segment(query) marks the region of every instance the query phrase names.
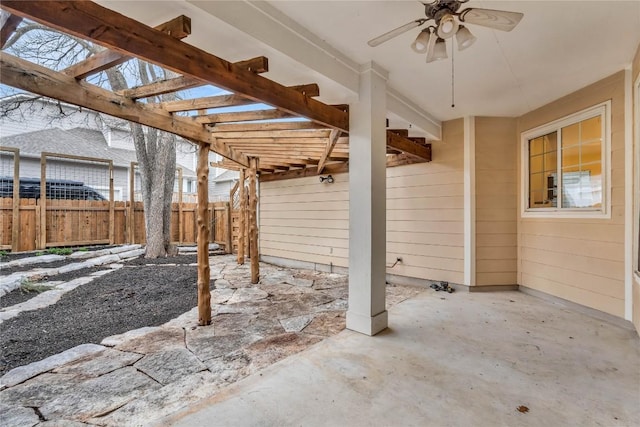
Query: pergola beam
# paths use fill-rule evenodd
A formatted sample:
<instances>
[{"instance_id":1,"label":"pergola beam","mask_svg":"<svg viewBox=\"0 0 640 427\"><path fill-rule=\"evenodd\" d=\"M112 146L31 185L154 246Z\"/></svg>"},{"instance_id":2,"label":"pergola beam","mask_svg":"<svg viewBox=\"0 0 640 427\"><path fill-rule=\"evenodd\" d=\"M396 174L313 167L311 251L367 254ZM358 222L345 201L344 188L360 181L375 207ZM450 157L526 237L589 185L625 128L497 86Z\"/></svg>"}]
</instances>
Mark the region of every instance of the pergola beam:
<instances>
[{"instance_id":1,"label":"pergola beam","mask_svg":"<svg viewBox=\"0 0 640 427\"><path fill-rule=\"evenodd\" d=\"M274 138L294 139L301 138L314 138L323 139L328 138L330 133L333 132L328 129L311 129L309 130L273 130L268 132L268 136ZM248 131L230 132L219 131L217 132L213 132L217 138L227 138L231 139L236 138L241 139L264 138L266 133L263 131Z\"/></svg>"},{"instance_id":2,"label":"pergola beam","mask_svg":"<svg viewBox=\"0 0 640 427\"><path fill-rule=\"evenodd\" d=\"M181 76L173 78L159 81L146 85L123 90L117 93L127 98L136 99L144 98L178 91L200 86L207 84L199 79Z\"/></svg>"},{"instance_id":3,"label":"pergola beam","mask_svg":"<svg viewBox=\"0 0 640 427\"><path fill-rule=\"evenodd\" d=\"M260 131L292 130L303 129L318 129L319 127L316 123L308 121L292 121L288 122L255 123L237 123L217 124L208 128L212 133L216 134L219 132L237 132Z\"/></svg>"},{"instance_id":4,"label":"pergola beam","mask_svg":"<svg viewBox=\"0 0 640 427\"><path fill-rule=\"evenodd\" d=\"M327 144L324 152L323 152L318 164L318 174L321 174L329 157L335 146L341 133L335 129L331 131L331 132L327 141Z\"/></svg>"},{"instance_id":5,"label":"pergola beam","mask_svg":"<svg viewBox=\"0 0 640 427\"><path fill-rule=\"evenodd\" d=\"M301 93L249 71L236 67L231 63L190 45L175 39L169 35L140 23L130 18L91 2L57 1L33 1L5 0L0 5L4 9L13 14L34 20L52 28L92 41L105 47L127 55L131 55L163 67L182 75L198 78L217 86L273 106L292 114L306 117L316 122L347 132L349 128L349 117L345 112L310 98Z\"/></svg>"},{"instance_id":6,"label":"pergola beam","mask_svg":"<svg viewBox=\"0 0 640 427\"><path fill-rule=\"evenodd\" d=\"M105 49L79 63L73 65L63 70L64 73L78 79L83 79L91 75L95 74L123 63L132 57L109 49ZM191 19L182 15L155 27L158 30L166 33L177 39L185 38L191 34Z\"/></svg>"},{"instance_id":7,"label":"pergola beam","mask_svg":"<svg viewBox=\"0 0 640 427\"><path fill-rule=\"evenodd\" d=\"M293 116L291 113L275 109L270 109L268 110L259 110L235 112L213 114L198 116L193 118L194 122L205 124L251 121L285 118L289 118Z\"/></svg>"},{"instance_id":8,"label":"pergola beam","mask_svg":"<svg viewBox=\"0 0 640 427\"><path fill-rule=\"evenodd\" d=\"M431 147L429 146L423 145L390 131L387 131L387 147L416 157L427 161L431 161Z\"/></svg>"},{"instance_id":9,"label":"pergola beam","mask_svg":"<svg viewBox=\"0 0 640 427\"><path fill-rule=\"evenodd\" d=\"M124 96L134 99L144 98L172 92L175 92L199 86L203 86L208 84L208 82L197 78L181 76L174 78L155 82L147 85L125 90L120 93ZM268 61L266 57L261 56L247 60L234 63L235 66L252 71L256 73L268 72ZM200 105L196 110L203 109ZM249 104L255 101L247 100ZM175 110L178 111L186 111L184 110Z\"/></svg>"},{"instance_id":10,"label":"pergola beam","mask_svg":"<svg viewBox=\"0 0 640 427\"><path fill-rule=\"evenodd\" d=\"M243 155L233 152L223 144L215 139L208 131L188 118L177 117L161 110L148 107L143 104L138 104L134 101L65 74L53 71L47 68L24 60L8 54L4 52L0 59L0 82L7 85L97 111L127 120L134 121L155 128L175 134L187 139L211 144L211 149L219 154L243 165L248 167L248 159Z\"/></svg>"},{"instance_id":11,"label":"pergola beam","mask_svg":"<svg viewBox=\"0 0 640 427\"><path fill-rule=\"evenodd\" d=\"M193 99L172 101L163 102L158 104L149 104L152 106L162 108L169 112L175 112L201 110L225 107L255 104L255 101L239 95L233 94L229 94L227 95L219 95Z\"/></svg>"},{"instance_id":12,"label":"pergola beam","mask_svg":"<svg viewBox=\"0 0 640 427\"><path fill-rule=\"evenodd\" d=\"M22 22L23 18L12 14L9 14L2 24L0 31L0 47L3 48L11 36L15 31L20 23Z\"/></svg>"},{"instance_id":13,"label":"pergola beam","mask_svg":"<svg viewBox=\"0 0 640 427\"><path fill-rule=\"evenodd\" d=\"M209 109L256 104L255 100L236 94L227 94L187 100L170 101L151 105L157 106L171 112L202 110ZM316 93L319 94L318 84L308 84L306 85L291 86L290 88L300 92L308 96L317 96ZM259 57L250 60L234 63L234 65L252 69L252 65L241 65L246 64L257 63L267 58Z\"/></svg>"}]
</instances>

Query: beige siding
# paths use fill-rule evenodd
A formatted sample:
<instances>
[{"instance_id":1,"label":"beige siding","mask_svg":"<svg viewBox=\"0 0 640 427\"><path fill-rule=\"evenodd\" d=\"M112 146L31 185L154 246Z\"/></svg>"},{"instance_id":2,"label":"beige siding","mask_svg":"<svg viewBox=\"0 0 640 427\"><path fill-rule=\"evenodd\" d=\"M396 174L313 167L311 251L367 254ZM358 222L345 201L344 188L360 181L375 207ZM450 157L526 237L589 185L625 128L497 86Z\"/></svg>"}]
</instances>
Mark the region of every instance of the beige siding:
<instances>
[{"instance_id":1,"label":"beige siding","mask_svg":"<svg viewBox=\"0 0 640 427\"><path fill-rule=\"evenodd\" d=\"M387 169L387 261L390 266L399 255L404 262L387 271L396 275L463 283L463 131L462 120L443 123L443 141L433 144L433 162ZM263 255L344 267L348 266L348 225L349 213L348 174L334 175L335 184L321 184L317 177L262 183L260 187L261 196L260 215L260 247Z\"/></svg>"},{"instance_id":2,"label":"beige siding","mask_svg":"<svg viewBox=\"0 0 640 427\"><path fill-rule=\"evenodd\" d=\"M518 214L518 241L519 259L518 272L519 284L618 316L624 316L624 94L624 73L620 72L521 117L518 121L518 133L528 130L608 100L612 101L611 118L612 212L611 219L523 218ZM521 144L517 142L517 158L519 166ZM518 179L523 179L518 171ZM522 196L518 193L518 202Z\"/></svg>"},{"instance_id":3,"label":"beige siding","mask_svg":"<svg viewBox=\"0 0 640 427\"><path fill-rule=\"evenodd\" d=\"M634 221L636 227L640 227L639 220L640 200L640 189L638 185L640 182L640 169L639 158L640 148L637 144L640 139L640 124L637 120L640 107L637 103L634 106L634 118L637 118L634 122L634 141L636 145L634 159L634 183L636 186L634 189L635 200ZM640 277L636 271L632 284L632 319L636 329L640 334ZM640 44L636 51L633 62L632 73L632 80L634 84L640 77ZM635 258L638 259L638 253L640 244L638 235L634 235L636 246ZM638 265L636 270L640 270L640 265ZM635 228L635 229L638 234L638 228Z\"/></svg>"},{"instance_id":4,"label":"beige siding","mask_svg":"<svg viewBox=\"0 0 640 427\"><path fill-rule=\"evenodd\" d=\"M517 283L517 243L516 222L517 218L516 119L505 118L476 117L475 122L475 157L476 223L476 286L499 285L513 285Z\"/></svg>"},{"instance_id":5,"label":"beige siding","mask_svg":"<svg viewBox=\"0 0 640 427\"><path fill-rule=\"evenodd\" d=\"M456 283L464 283L464 238L463 215L464 202L463 149L463 120L455 120L443 123L443 140L432 144L434 160L430 163L391 168L387 169L387 263L392 264L398 256L403 258L403 262L387 272L397 275L435 280L444 280Z\"/></svg>"},{"instance_id":6,"label":"beige siding","mask_svg":"<svg viewBox=\"0 0 640 427\"><path fill-rule=\"evenodd\" d=\"M334 175L334 184L320 183L318 177L313 177L261 183L260 188L260 250L263 255L344 267L348 266L348 203L349 199L347 174Z\"/></svg>"}]
</instances>

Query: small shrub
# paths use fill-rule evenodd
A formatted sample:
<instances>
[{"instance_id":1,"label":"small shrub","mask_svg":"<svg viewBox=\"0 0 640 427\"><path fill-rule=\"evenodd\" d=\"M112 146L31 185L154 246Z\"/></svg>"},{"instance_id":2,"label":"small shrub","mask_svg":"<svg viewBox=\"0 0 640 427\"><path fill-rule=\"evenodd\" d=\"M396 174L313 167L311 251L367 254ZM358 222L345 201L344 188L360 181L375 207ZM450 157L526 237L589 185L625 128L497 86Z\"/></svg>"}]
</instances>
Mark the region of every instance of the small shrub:
<instances>
[{"instance_id":1,"label":"small shrub","mask_svg":"<svg viewBox=\"0 0 640 427\"><path fill-rule=\"evenodd\" d=\"M0 258L3 258L8 256L8 252L4 250L0 250Z\"/></svg>"},{"instance_id":2,"label":"small shrub","mask_svg":"<svg viewBox=\"0 0 640 427\"><path fill-rule=\"evenodd\" d=\"M20 289L22 293L40 293L45 292L52 289L53 286L37 283L32 282L25 280L20 284Z\"/></svg>"},{"instance_id":3,"label":"small shrub","mask_svg":"<svg viewBox=\"0 0 640 427\"><path fill-rule=\"evenodd\" d=\"M83 252L88 252L89 250L89 248L85 247L79 247L81 248L77 248L76 251Z\"/></svg>"},{"instance_id":4,"label":"small shrub","mask_svg":"<svg viewBox=\"0 0 640 427\"><path fill-rule=\"evenodd\" d=\"M50 254L59 255L69 255L74 251L70 248L51 248L46 251L46 253Z\"/></svg>"}]
</instances>

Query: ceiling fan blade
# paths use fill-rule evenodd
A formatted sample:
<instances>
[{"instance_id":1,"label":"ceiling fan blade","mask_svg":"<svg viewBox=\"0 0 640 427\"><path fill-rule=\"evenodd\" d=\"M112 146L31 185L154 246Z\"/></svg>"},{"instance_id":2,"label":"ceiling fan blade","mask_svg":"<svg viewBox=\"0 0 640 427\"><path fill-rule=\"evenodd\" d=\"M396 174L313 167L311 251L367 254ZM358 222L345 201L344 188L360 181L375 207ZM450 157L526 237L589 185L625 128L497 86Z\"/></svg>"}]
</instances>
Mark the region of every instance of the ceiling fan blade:
<instances>
[{"instance_id":1,"label":"ceiling fan blade","mask_svg":"<svg viewBox=\"0 0 640 427\"><path fill-rule=\"evenodd\" d=\"M498 10L478 8L468 8L459 13L459 17L462 22L483 26L503 31L511 31L520 21L524 15L522 13Z\"/></svg>"},{"instance_id":2,"label":"ceiling fan blade","mask_svg":"<svg viewBox=\"0 0 640 427\"><path fill-rule=\"evenodd\" d=\"M418 19L388 32L368 41L368 46L375 47L397 36L406 32L423 24L427 19Z\"/></svg>"}]
</instances>

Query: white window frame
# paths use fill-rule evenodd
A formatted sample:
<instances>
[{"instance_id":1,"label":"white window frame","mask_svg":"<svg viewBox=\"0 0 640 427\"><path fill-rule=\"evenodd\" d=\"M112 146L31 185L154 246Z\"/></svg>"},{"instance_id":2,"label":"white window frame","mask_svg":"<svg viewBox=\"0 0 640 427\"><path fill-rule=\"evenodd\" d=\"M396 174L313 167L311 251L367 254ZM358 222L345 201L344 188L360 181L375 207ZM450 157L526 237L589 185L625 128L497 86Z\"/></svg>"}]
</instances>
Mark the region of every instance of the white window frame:
<instances>
[{"instance_id":1,"label":"white window frame","mask_svg":"<svg viewBox=\"0 0 640 427\"><path fill-rule=\"evenodd\" d=\"M611 102L610 100L538 127L526 131L521 134L521 215L524 218L596 218L607 219L611 218ZM602 204L600 208L562 208L561 206L545 208L529 208L529 141L536 138L557 131L558 161L557 171L561 171L561 148L562 140L561 129L571 125L596 116L601 116L602 130L603 137L601 151L603 182ZM558 193L561 198L561 180L559 180Z\"/></svg>"}]
</instances>

